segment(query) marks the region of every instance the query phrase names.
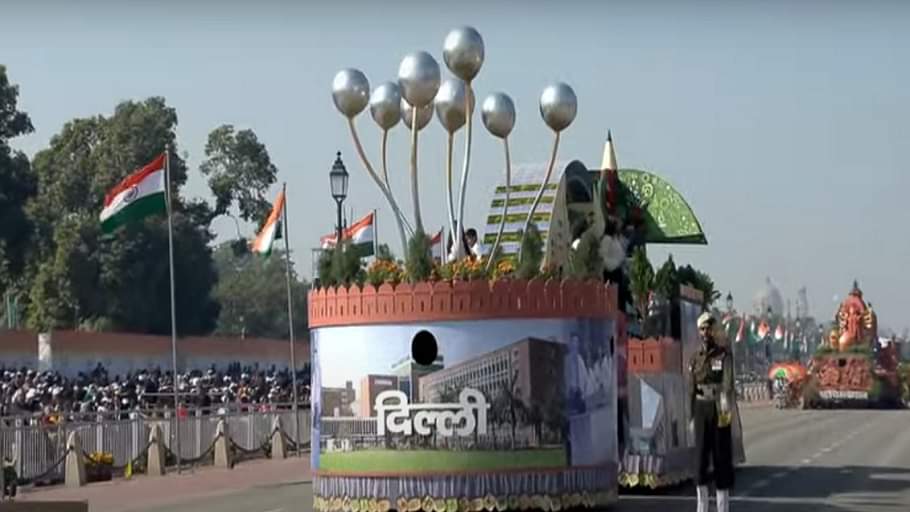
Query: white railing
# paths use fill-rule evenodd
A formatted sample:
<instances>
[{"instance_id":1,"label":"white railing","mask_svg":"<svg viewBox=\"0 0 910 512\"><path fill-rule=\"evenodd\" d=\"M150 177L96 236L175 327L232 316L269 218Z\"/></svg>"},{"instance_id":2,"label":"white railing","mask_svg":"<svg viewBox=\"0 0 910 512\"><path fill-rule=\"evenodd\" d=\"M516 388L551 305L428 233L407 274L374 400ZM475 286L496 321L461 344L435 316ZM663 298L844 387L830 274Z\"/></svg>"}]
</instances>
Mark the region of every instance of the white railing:
<instances>
[{"instance_id":1,"label":"white railing","mask_svg":"<svg viewBox=\"0 0 910 512\"><path fill-rule=\"evenodd\" d=\"M112 454L114 468L121 468L140 457L146 450L151 427L156 424L161 427L165 443L169 451L175 444L174 418L170 410L159 414L135 414L130 419L113 419L100 416L93 421L82 418L67 419L56 425L47 425L28 417L12 417L0 418L0 455L15 461L15 467L20 479L30 481L38 476L48 480L62 479L63 465L55 466L65 453L66 440L71 432L78 432L84 453L105 452ZM231 439L241 448L252 451L259 448L271 438L273 421L278 417L289 440L305 448L309 447L311 418L309 406L301 406L298 410L297 419L299 426L295 423L294 413L289 405L266 411L254 409L239 411L192 410L179 419L181 458L186 462L203 456L215 437L217 422L224 417Z\"/></svg>"}]
</instances>

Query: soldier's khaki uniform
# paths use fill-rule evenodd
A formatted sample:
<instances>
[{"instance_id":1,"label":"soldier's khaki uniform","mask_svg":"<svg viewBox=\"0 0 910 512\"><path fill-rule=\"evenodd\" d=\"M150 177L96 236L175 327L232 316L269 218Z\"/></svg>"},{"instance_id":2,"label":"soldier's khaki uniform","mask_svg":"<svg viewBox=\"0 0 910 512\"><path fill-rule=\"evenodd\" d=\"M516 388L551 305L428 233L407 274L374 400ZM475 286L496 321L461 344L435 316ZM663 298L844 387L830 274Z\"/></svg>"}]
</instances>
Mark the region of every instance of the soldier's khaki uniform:
<instances>
[{"instance_id":1,"label":"soldier's khaki uniform","mask_svg":"<svg viewBox=\"0 0 910 512\"><path fill-rule=\"evenodd\" d=\"M716 345L709 348L703 344L690 360L690 404L694 421L695 441L697 453L697 467L696 482L698 486L707 486L712 480L712 476L718 490L727 490L733 487L734 481L732 438L732 423L720 427L721 413L727 413L731 419L735 393L732 353L724 347ZM713 465L713 476L710 469Z\"/></svg>"}]
</instances>

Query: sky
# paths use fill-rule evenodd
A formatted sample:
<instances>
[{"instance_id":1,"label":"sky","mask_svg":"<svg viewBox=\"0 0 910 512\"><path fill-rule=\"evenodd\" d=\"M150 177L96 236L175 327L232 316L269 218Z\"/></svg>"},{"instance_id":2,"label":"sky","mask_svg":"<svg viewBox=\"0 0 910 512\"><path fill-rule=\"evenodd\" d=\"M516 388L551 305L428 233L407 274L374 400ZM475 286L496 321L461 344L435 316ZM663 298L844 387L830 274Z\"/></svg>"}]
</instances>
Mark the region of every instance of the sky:
<instances>
[{"instance_id":1,"label":"sky","mask_svg":"<svg viewBox=\"0 0 910 512\"><path fill-rule=\"evenodd\" d=\"M563 134L558 158L599 166L606 132L612 129L620 167L649 169L667 178L689 200L709 239L708 247L651 247L650 256L659 264L671 251L677 263L690 263L711 273L719 289L733 294L737 308L748 308L768 275L794 303L798 288L807 286L811 312L827 320L856 278L879 313L880 324L899 330L906 326L906 291L910 286L910 240L905 199L910 179L904 152L910 135L910 30L910 3L823 1L478 2L367 2L219 1L149 2L9 0L3 4L0 59L21 91L20 106L31 115L36 131L13 144L33 156L72 118L111 113L118 101L162 95L179 115L178 143L192 170L185 196L210 197L198 170L208 132L224 123L255 130L279 169L279 183L288 182L290 239L298 267L305 276L311 272L311 248L333 229L335 214L327 179L336 151L341 151L352 180L347 203L357 217L377 208L380 241L398 246L390 210L357 158L345 122L331 103L331 82L337 70L352 66L365 72L373 86L396 78L399 61L409 52L426 49L442 64L442 44L447 31L462 24L476 27L485 39L486 59L474 86L478 100L495 91L508 92L516 103L518 123L510 139L513 163L539 163L548 158L553 136L539 118L538 99L543 87L556 80L570 84L578 95L578 118ZM493 186L502 179L502 145L483 130L476 117L465 223L482 228ZM435 119L421 134L419 163L423 217L427 226L443 225L445 133ZM408 138L400 124L391 134L390 163L394 191L409 213ZM379 132L366 112L356 122L371 161L379 160ZM221 239L237 236L234 222L226 218L214 222ZM455 162L460 162L464 144L459 135ZM241 234L252 237L253 227L246 225Z\"/></svg>"}]
</instances>

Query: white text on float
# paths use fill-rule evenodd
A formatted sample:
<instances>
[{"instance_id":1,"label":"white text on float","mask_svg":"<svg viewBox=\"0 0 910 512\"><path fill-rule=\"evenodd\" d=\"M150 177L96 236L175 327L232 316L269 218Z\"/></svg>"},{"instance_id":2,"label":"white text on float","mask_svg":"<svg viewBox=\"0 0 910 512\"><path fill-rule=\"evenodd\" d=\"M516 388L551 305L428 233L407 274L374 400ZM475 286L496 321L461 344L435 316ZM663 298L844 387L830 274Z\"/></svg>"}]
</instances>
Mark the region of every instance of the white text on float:
<instances>
[{"instance_id":1,"label":"white text on float","mask_svg":"<svg viewBox=\"0 0 910 512\"><path fill-rule=\"evenodd\" d=\"M385 435L386 431L393 434L431 436L434 428L442 437L462 436L483 435L487 434L487 412L490 407L481 391L469 388L461 390L458 403L423 403L409 404L407 396L404 392L396 390L383 391L376 396L375 407L377 414L377 435Z\"/></svg>"}]
</instances>

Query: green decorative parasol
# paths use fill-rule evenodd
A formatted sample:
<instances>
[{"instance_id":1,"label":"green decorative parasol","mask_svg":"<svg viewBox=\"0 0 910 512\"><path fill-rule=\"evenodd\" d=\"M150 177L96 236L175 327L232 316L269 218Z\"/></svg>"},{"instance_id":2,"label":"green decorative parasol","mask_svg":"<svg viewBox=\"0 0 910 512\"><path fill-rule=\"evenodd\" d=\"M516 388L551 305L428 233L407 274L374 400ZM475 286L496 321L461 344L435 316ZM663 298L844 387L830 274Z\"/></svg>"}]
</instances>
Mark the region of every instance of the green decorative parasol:
<instances>
[{"instance_id":1,"label":"green decorative parasol","mask_svg":"<svg viewBox=\"0 0 910 512\"><path fill-rule=\"evenodd\" d=\"M633 169L620 169L617 173L622 190L620 194L634 197L635 201L643 207L647 243L707 245L707 240L693 211L680 193L661 177L650 172Z\"/></svg>"}]
</instances>

